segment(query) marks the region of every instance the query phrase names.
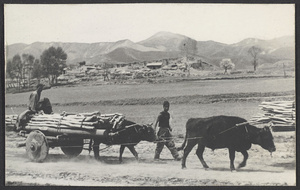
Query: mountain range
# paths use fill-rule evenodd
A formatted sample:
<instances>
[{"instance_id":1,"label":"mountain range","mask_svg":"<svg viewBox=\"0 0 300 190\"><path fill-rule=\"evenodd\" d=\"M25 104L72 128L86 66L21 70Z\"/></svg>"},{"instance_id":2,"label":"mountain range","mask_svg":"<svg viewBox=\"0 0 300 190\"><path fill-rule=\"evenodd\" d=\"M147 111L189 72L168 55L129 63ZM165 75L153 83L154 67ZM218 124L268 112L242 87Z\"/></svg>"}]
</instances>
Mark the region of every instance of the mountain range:
<instances>
[{"instance_id":1,"label":"mountain range","mask_svg":"<svg viewBox=\"0 0 300 190\"><path fill-rule=\"evenodd\" d=\"M35 58L39 59L43 51L52 46L56 47L60 46L68 54L67 64L75 64L82 61L86 61L87 64L118 63L130 63L134 62L158 60L162 59L175 58L186 56L191 56L211 64L218 65L223 58L230 58L237 68L244 68L248 65L251 65L252 57L246 52L253 46L261 47L262 51L259 56L259 63L273 63L284 60L295 60L295 47L294 36L286 36L270 40L264 40L253 38L246 39L234 44L226 44L213 41L198 41L186 36L169 32L159 32L154 35L142 41L135 43L127 39L114 42L82 43L45 42L37 42L30 44L19 43L6 46L6 58L10 59L17 54L22 55L23 53L32 54Z\"/></svg>"}]
</instances>

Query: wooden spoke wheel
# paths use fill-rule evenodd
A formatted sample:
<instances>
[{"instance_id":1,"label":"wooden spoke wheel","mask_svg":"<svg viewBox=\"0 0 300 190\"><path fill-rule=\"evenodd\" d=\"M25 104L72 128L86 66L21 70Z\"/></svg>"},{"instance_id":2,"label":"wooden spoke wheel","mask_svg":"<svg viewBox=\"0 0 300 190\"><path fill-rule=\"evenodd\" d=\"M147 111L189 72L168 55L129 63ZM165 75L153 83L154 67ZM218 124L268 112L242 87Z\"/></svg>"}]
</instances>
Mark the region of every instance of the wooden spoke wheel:
<instances>
[{"instance_id":1,"label":"wooden spoke wheel","mask_svg":"<svg viewBox=\"0 0 300 190\"><path fill-rule=\"evenodd\" d=\"M26 140L26 150L27 154L30 159L31 160L35 162L41 162L47 157L49 150L49 146L46 138L44 134L40 131L31 131Z\"/></svg>"},{"instance_id":2,"label":"wooden spoke wheel","mask_svg":"<svg viewBox=\"0 0 300 190\"><path fill-rule=\"evenodd\" d=\"M83 148L83 143L84 145L83 139L73 139L75 140L71 139L73 140L69 140L63 143L63 145L61 145L61 149L65 155L67 155L69 157L76 157L82 152Z\"/></svg>"}]
</instances>

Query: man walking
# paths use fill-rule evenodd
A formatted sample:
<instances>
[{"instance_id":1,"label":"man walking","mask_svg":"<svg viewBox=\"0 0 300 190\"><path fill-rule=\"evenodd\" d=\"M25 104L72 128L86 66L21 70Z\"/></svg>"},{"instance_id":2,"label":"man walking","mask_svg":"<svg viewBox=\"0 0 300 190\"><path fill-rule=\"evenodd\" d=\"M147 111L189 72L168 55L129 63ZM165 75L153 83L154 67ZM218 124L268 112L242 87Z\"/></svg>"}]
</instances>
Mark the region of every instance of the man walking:
<instances>
[{"instance_id":1,"label":"man walking","mask_svg":"<svg viewBox=\"0 0 300 190\"><path fill-rule=\"evenodd\" d=\"M171 135L172 128L171 128L169 123L170 115L168 111L170 105L168 101L165 101L163 104L163 111L161 112L160 113L155 123L155 129L154 127L155 131L158 123L159 125L159 130L157 136L158 136L158 140L156 148L155 153L154 159L157 160L159 159L161 151L163 150L165 144L167 146L175 160L181 160L178 153L173 140L172 139L172 133Z\"/></svg>"}]
</instances>

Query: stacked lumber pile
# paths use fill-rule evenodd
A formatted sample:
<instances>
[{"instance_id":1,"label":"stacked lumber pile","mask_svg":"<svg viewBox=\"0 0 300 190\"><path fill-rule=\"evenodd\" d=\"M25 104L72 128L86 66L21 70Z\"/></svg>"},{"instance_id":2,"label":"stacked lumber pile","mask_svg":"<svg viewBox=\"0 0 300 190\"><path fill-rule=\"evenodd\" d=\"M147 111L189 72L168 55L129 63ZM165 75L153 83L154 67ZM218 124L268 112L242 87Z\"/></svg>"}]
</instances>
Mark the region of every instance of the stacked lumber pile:
<instances>
[{"instance_id":1,"label":"stacked lumber pile","mask_svg":"<svg viewBox=\"0 0 300 190\"><path fill-rule=\"evenodd\" d=\"M34 130L35 128L42 127L64 128L68 129L72 129L72 128L76 129L80 128L81 129L86 129L88 130L95 129L95 126L98 122L93 119L94 117L88 118L82 115L67 115L53 114L49 115L45 114L43 115L37 115L33 116L25 128L28 129Z\"/></svg>"},{"instance_id":2,"label":"stacked lumber pile","mask_svg":"<svg viewBox=\"0 0 300 190\"><path fill-rule=\"evenodd\" d=\"M272 127L273 131L294 131L296 126L295 123L296 119L295 110L295 102L293 101L273 101L271 102L262 102L260 106L259 104L260 109L264 111L264 113L256 116L251 119L251 121L265 123L269 123Z\"/></svg>"},{"instance_id":3,"label":"stacked lumber pile","mask_svg":"<svg viewBox=\"0 0 300 190\"><path fill-rule=\"evenodd\" d=\"M14 131L16 128L16 124L18 115L6 115L5 118L5 130L8 131Z\"/></svg>"},{"instance_id":4,"label":"stacked lumber pile","mask_svg":"<svg viewBox=\"0 0 300 190\"><path fill-rule=\"evenodd\" d=\"M25 127L25 130L30 131L35 130L39 130L46 133L56 134L77 135L85 136L89 137L94 136L103 136L108 132L106 131L111 129L117 122L121 122L120 118L125 118L120 114L110 114L102 115L98 112L86 113L75 114L69 113L64 113L62 114L54 114L46 115L48 114L40 115L34 115L29 122Z\"/></svg>"},{"instance_id":5,"label":"stacked lumber pile","mask_svg":"<svg viewBox=\"0 0 300 190\"><path fill-rule=\"evenodd\" d=\"M93 136L103 136L107 130L112 128L115 125L119 124L125 117L121 114L116 113L114 114L106 114L100 115L100 112L84 113L78 113L80 114L72 113L68 113L64 112L61 114L37 114L33 115L29 121L23 129L29 132L35 130L39 130L46 133L57 134L57 135L62 134L72 135ZM13 116L7 116L6 123L6 127L8 126L15 127L17 115ZM11 118L15 118L15 120L9 119Z\"/></svg>"}]
</instances>

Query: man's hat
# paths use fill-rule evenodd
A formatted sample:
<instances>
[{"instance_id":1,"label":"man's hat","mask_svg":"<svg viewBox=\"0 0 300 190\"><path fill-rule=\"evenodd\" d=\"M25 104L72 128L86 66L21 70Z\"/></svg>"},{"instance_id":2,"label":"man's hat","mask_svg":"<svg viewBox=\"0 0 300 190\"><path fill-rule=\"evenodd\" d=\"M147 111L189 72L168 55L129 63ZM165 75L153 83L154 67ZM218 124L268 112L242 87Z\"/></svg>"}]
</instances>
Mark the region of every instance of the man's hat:
<instances>
[{"instance_id":1,"label":"man's hat","mask_svg":"<svg viewBox=\"0 0 300 190\"><path fill-rule=\"evenodd\" d=\"M170 105L168 101L164 101L163 104L163 106L169 106Z\"/></svg>"}]
</instances>

